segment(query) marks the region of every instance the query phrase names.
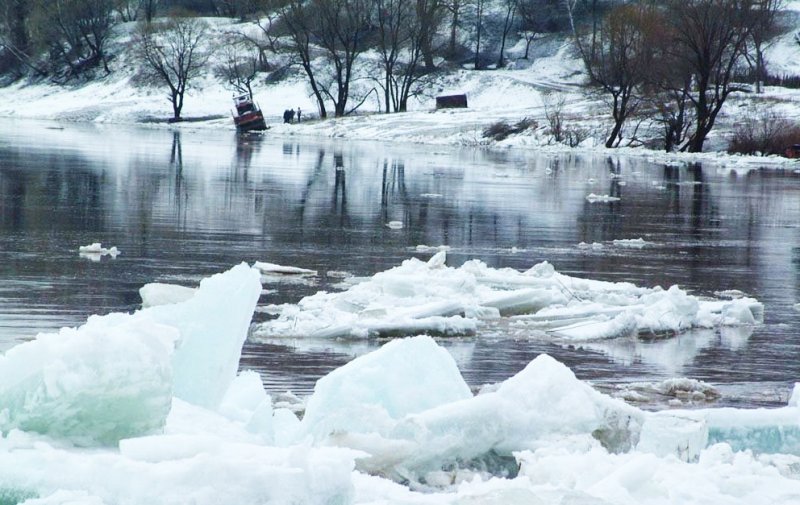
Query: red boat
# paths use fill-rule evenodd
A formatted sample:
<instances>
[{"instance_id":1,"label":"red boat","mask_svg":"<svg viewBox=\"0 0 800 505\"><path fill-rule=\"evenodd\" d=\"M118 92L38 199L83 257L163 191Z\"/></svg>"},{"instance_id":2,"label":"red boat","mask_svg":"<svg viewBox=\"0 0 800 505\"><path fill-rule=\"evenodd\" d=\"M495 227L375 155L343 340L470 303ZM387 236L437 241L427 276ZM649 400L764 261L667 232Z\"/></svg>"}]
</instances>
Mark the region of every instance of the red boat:
<instances>
[{"instance_id":1,"label":"red boat","mask_svg":"<svg viewBox=\"0 0 800 505\"><path fill-rule=\"evenodd\" d=\"M233 97L236 108L236 114L233 116L237 131L243 132L259 130L266 130L267 128L262 111L252 99L250 95L246 94Z\"/></svg>"}]
</instances>

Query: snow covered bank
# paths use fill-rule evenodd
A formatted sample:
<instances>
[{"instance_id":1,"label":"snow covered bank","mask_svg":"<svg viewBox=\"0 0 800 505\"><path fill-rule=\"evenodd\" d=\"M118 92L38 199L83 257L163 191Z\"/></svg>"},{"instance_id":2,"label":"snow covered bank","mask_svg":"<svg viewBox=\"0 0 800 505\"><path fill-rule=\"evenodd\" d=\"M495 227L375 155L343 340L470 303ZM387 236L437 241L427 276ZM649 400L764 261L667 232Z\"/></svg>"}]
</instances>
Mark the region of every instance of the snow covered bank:
<instances>
[{"instance_id":1,"label":"snow covered bank","mask_svg":"<svg viewBox=\"0 0 800 505\"><path fill-rule=\"evenodd\" d=\"M536 265L524 272L508 269L492 269L479 260L471 260L456 268L446 266L446 251L439 251L427 263L413 258L392 269L382 272L340 293L321 292L303 299L297 304L274 307L279 317L261 324L254 332L255 338L294 337L334 338L339 337L362 338L400 334L433 333L444 335L470 335L480 325L506 318L515 328L525 328L542 335L573 342L636 336L653 338L678 334L689 329L758 324L763 318L763 307L756 299L714 300L690 295L675 285L667 289L638 287L628 283L614 283L570 277L559 273L547 262Z\"/></svg>"},{"instance_id":2,"label":"snow covered bank","mask_svg":"<svg viewBox=\"0 0 800 505\"><path fill-rule=\"evenodd\" d=\"M296 66L277 70L287 76L279 81L264 73L254 80L254 99L263 109L269 128L267 135L318 137L522 149L561 152L573 149L554 141L550 133L544 105L555 94L564 101L564 126L588 132L578 149L613 154L644 156L660 161L701 162L711 165L747 170L763 166L793 166L795 162L781 158L729 156L718 152L696 154L662 153L642 148L604 149L603 144L611 123L609 107L585 86L586 80L584 66L565 35L551 35L536 41L530 60L523 57L524 43L506 49L510 59L508 67L491 71L478 71L462 68L441 71L409 103L409 113L383 115L381 102L371 99L371 79L357 79L351 91L355 103L360 95L368 97L354 116L319 121L315 117L316 106L303 73ZM186 129L208 128L233 131L231 89L214 71L225 62L224 51L215 51L203 75L192 81L186 97L183 115L189 121L167 125L172 112L163 87L142 83L141 65L131 49L134 23L123 23L115 27L107 48L111 73L91 81L57 85L47 81L21 81L0 89L0 117L112 124L139 124L155 127ZM791 121L800 118L799 93L791 89L767 87L763 95L735 94L726 105L708 142L713 150L722 151L726 148L725 136L750 113L746 104L774 108L779 115ZM795 60L793 33L786 33L766 49L770 68L781 75L797 75L800 71ZM202 50L227 46L232 33L258 33L256 25L223 18L208 18L209 34ZM529 121L531 127L500 141L484 135L484 130L498 123L515 124L523 120ZM469 109L434 110L436 95L462 92L468 96ZM288 108L303 109L303 122L284 125L281 114ZM639 139L658 134L660 123L653 121L637 126ZM272 63L281 66L283 55L271 55ZM369 67L364 59L358 66Z\"/></svg>"}]
</instances>

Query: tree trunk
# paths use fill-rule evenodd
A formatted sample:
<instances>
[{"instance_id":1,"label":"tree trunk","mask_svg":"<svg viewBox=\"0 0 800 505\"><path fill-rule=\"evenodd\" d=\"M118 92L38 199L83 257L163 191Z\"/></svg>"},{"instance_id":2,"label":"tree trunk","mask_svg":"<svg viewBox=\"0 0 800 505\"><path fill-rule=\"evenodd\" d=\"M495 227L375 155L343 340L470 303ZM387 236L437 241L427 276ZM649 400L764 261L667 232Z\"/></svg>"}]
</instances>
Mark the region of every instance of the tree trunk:
<instances>
[{"instance_id":1,"label":"tree trunk","mask_svg":"<svg viewBox=\"0 0 800 505\"><path fill-rule=\"evenodd\" d=\"M483 6L482 4L483 0L478 0L477 20L476 31L476 46L474 60L474 69L479 71L480 67L480 52L482 29L482 14Z\"/></svg>"},{"instance_id":2,"label":"tree trunk","mask_svg":"<svg viewBox=\"0 0 800 505\"><path fill-rule=\"evenodd\" d=\"M458 2L454 2L453 9L453 16L451 26L449 48L449 55L454 58L456 51L457 27L458 24L460 7Z\"/></svg>"}]
</instances>

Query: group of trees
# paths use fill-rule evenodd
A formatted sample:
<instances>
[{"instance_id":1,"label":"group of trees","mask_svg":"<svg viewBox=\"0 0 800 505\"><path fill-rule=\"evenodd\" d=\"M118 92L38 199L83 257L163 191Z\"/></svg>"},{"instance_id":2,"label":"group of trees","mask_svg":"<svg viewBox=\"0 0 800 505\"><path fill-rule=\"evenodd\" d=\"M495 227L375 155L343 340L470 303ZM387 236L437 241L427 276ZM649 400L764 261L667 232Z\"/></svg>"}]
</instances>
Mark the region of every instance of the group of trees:
<instances>
[{"instance_id":1,"label":"group of trees","mask_svg":"<svg viewBox=\"0 0 800 505\"><path fill-rule=\"evenodd\" d=\"M701 152L724 104L733 92L749 90L735 79L743 67L752 67L757 81L765 75L763 52L767 40L774 35L781 0L677 0L616 2L598 10L596 0L589 6L594 8L591 24L574 27L576 44L584 61L591 82L609 99L613 125L606 139L607 148L619 145L623 137L623 127L633 118L653 119L663 127L663 142L666 150L680 149L692 152ZM580 6L579 0L569 0L572 8ZM592 0L582 2L585 7Z\"/></svg>"},{"instance_id":2,"label":"group of trees","mask_svg":"<svg viewBox=\"0 0 800 505\"><path fill-rule=\"evenodd\" d=\"M62 82L100 70L109 73L108 39L116 23L137 21L140 26L134 39L137 51L151 72L168 85L176 119L179 115L187 82L208 59L200 50L206 31L202 22L188 20L188 15L220 15L255 21L260 29L258 37L246 30L231 35L224 45L224 64L216 71L236 89L252 93L251 85L259 71L270 69L269 60L287 58L304 71L321 117L346 115L370 96L364 90L377 93L386 112L403 112L426 76L435 70L440 57L461 62L473 57L476 69L483 68L490 51L496 51L497 43L487 45L487 39L502 41L495 61L504 66L506 41L513 32L523 33L529 46L539 33L557 28L551 19L561 0L502 0L502 24L489 22L489 0L0 0L0 73L7 75L30 73ZM363 56L367 51L372 51L370 59Z\"/></svg>"},{"instance_id":3,"label":"group of trees","mask_svg":"<svg viewBox=\"0 0 800 505\"><path fill-rule=\"evenodd\" d=\"M512 32L524 33L529 46L537 35L557 28L550 18L561 0L502 0L502 23L488 23L488 0L287 0L276 9L280 14L278 26L284 30L289 42L281 46L295 56L306 75L321 116L326 117L331 107L336 116L344 115L367 97L362 92L357 103L351 104L354 77L363 78L363 67L381 98L382 107L385 112L401 112L407 110L409 98L414 96L425 76L437 69L436 58L461 62L470 51L476 69L485 68L487 31L496 40L497 66L505 65L506 40ZM377 66L374 60L367 61L361 56L368 50L375 50L379 56ZM459 36L463 31L469 34L471 48L465 48ZM320 54L325 57L321 60L314 58ZM354 71L359 66L361 73Z\"/></svg>"},{"instance_id":4,"label":"group of trees","mask_svg":"<svg viewBox=\"0 0 800 505\"><path fill-rule=\"evenodd\" d=\"M251 86L259 71L270 69L270 62L278 58L303 70L320 116L348 114L376 91L385 112L402 112L440 61L472 62L475 69L503 67L507 62L506 47L514 34L525 41L524 59L538 36L548 32L571 32L592 86L608 99L612 123L604 142L609 147L619 146L625 137L635 141L637 128L629 125L647 118L661 127L664 148L701 151L728 96L745 88L735 80L743 68L749 68L757 84L767 76L762 52L775 33L781 0L0 0L0 72L18 71L65 80L97 68L109 73L108 39L115 23L138 21L133 45L148 71L168 87L175 119L180 117L184 93L191 78L203 70L208 61L206 24L186 14L218 15L254 20L259 29L236 32L225 41L219 75L240 91L252 93Z\"/></svg>"}]
</instances>

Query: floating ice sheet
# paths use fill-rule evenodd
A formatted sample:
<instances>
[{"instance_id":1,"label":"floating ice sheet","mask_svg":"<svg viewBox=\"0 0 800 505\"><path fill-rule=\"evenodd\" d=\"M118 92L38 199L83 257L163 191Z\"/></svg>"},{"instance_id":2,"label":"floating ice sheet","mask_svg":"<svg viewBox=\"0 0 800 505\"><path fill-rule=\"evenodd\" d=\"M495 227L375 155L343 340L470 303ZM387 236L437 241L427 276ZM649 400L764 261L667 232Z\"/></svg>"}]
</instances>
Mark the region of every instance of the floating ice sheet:
<instances>
[{"instance_id":1,"label":"floating ice sheet","mask_svg":"<svg viewBox=\"0 0 800 505\"><path fill-rule=\"evenodd\" d=\"M280 265L266 262L260 262L258 261L254 263L253 267L266 274L287 275L307 275L316 276L318 272L314 270L297 267Z\"/></svg>"},{"instance_id":2,"label":"floating ice sheet","mask_svg":"<svg viewBox=\"0 0 800 505\"><path fill-rule=\"evenodd\" d=\"M539 356L522 371L501 384L494 391L472 397L451 358L426 336L388 343L383 349L358 358L319 381L302 422L301 436L311 435L316 443L332 444L365 451L370 457L358 461L358 467L367 471L420 482L430 473L452 465L475 463L493 468L507 464L514 451L536 447L549 437L591 433L612 451L627 450L636 442L645 415L639 410L601 394L577 379L568 368L546 355Z\"/></svg>"},{"instance_id":3,"label":"floating ice sheet","mask_svg":"<svg viewBox=\"0 0 800 505\"><path fill-rule=\"evenodd\" d=\"M142 299L142 307L146 308L161 305L165 305L184 302L193 297L196 292L196 289L178 285L159 283L149 283L138 290Z\"/></svg>"},{"instance_id":4,"label":"floating ice sheet","mask_svg":"<svg viewBox=\"0 0 800 505\"><path fill-rule=\"evenodd\" d=\"M637 335L650 338L674 335L692 328L710 328L722 325L753 325L763 320L763 306L753 298L717 300L702 299L674 286L668 289L638 287L629 283L615 283L570 277L559 273L546 261L523 272L507 268L494 269L477 260L468 261L458 268L446 266L446 251L440 251L427 262L409 258L399 266L377 274L341 292L333 293L322 292L302 299L298 304L280 306L277 311L278 317L262 324L254 332L256 337L347 337L398 336L428 332L447 336L474 333L479 324L500 317L515 316L514 324L546 332L555 337L573 341L589 341Z\"/></svg>"}]
</instances>

